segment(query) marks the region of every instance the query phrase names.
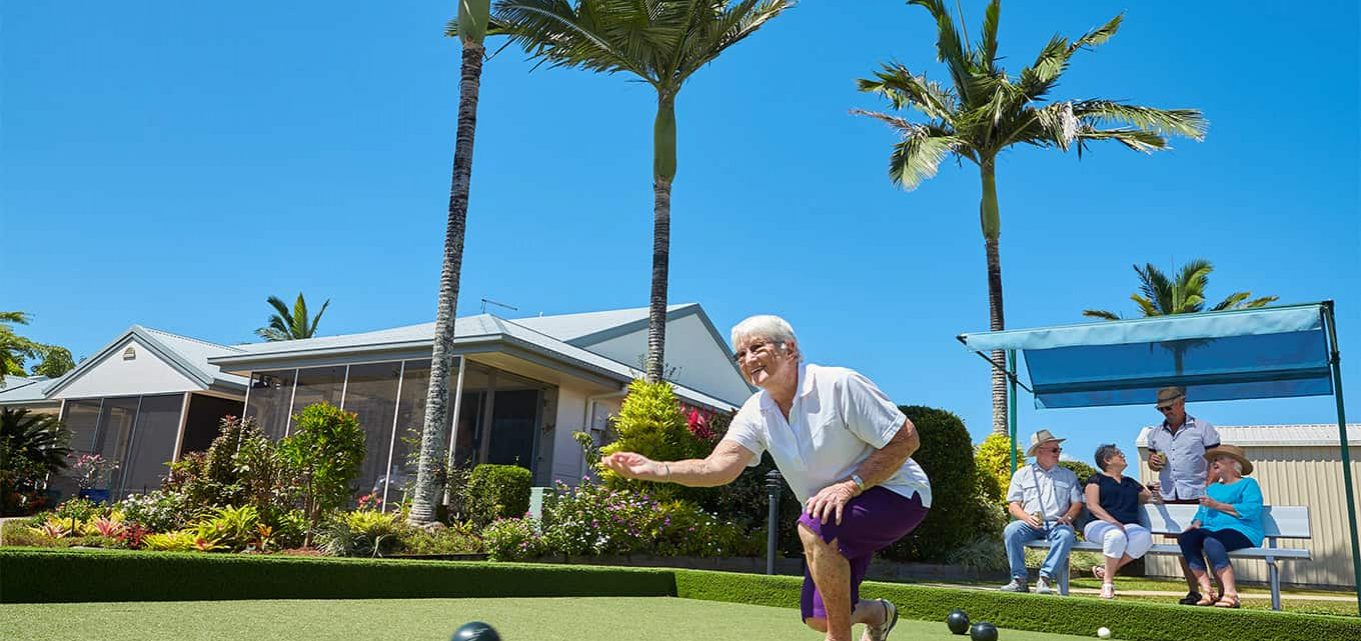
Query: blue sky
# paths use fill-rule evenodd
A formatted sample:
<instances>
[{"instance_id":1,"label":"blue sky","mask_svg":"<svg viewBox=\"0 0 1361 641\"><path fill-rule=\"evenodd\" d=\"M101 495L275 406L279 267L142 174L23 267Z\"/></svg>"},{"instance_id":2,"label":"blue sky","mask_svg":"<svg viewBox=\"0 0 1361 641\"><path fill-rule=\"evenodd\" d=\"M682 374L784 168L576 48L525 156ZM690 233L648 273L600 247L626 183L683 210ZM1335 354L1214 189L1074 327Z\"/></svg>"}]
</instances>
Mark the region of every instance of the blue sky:
<instances>
[{"instance_id":1,"label":"blue sky","mask_svg":"<svg viewBox=\"0 0 1361 641\"><path fill-rule=\"evenodd\" d=\"M0 234L6 241L0 308L32 312L28 335L88 356L134 322L224 343L249 341L268 315L265 296L332 298L321 333L348 333L433 319L455 124L459 47L440 35L454 3L188 3L150 0L134 4L5 2L0 10L3 92L0 108ZM998 171L1008 326L1078 323L1083 307L1105 307L1133 314L1134 262L1171 266L1199 256L1215 262L1211 294L1247 289L1293 302L1336 299L1352 418L1361 419L1361 228L1359 217L1358 9L1355 1L1329 0L1309 4L1055 1L1042 10L1014 0L1003 5L1000 51L1007 69L1018 71L1054 32L1075 36L1128 9L1123 29L1108 45L1077 56L1055 98L1121 98L1158 107L1200 107L1212 124L1206 141L1175 140L1175 151L1149 156L1102 146L1083 158L1027 148L1006 153ZM987 368L952 338L988 325L977 169L952 164L911 194L892 187L885 174L892 133L848 109L882 107L853 84L890 59L944 80L934 56L934 28L924 11L897 1L807 1L700 71L678 98L679 171L674 191L670 300L700 302L722 330L753 313L778 313L792 321L813 361L861 369L899 402L943 407L962 415L977 440L989 430ZM624 77L530 67L520 52L508 48L485 65L460 313L476 313L483 297L516 305L522 316L645 306L650 264L652 91ZM1085 460L1102 440L1127 444L1156 414L1151 407L1036 411L1026 401L1019 416L1023 433L1044 426L1069 437L1068 453ZM1192 412L1219 424L1330 422L1334 401L1322 399L1192 404ZM974 36L984 3L962 2Z\"/></svg>"}]
</instances>

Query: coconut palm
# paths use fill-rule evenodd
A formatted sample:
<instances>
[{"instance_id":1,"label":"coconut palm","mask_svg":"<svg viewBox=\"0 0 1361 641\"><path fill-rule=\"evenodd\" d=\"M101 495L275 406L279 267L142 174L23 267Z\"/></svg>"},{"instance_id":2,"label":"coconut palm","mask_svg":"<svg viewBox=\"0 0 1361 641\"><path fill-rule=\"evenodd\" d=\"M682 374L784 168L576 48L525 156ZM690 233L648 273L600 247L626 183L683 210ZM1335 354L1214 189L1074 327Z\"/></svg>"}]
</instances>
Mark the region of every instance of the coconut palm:
<instances>
[{"instance_id":1,"label":"coconut palm","mask_svg":"<svg viewBox=\"0 0 1361 641\"><path fill-rule=\"evenodd\" d=\"M412 506L408 519L412 524L427 524L436 520L435 504L443 482L443 463L440 458L443 429L448 423L448 386L452 368L457 298L460 284L480 83L491 0L460 0L457 17L446 30L446 35L459 38L462 47L460 93L456 130L456 138L432 356L432 362Z\"/></svg>"},{"instance_id":2,"label":"coconut palm","mask_svg":"<svg viewBox=\"0 0 1361 641\"><path fill-rule=\"evenodd\" d=\"M291 311L282 300L274 296L269 296L267 302L277 311L268 318L268 326L257 329L256 334L268 341L283 341L310 338L314 336L320 319L329 305L329 299L323 303L321 308L314 317L309 318L308 308L303 294L299 293Z\"/></svg>"},{"instance_id":3,"label":"coconut palm","mask_svg":"<svg viewBox=\"0 0 1361 641\"><path fill-rule=\"evenodd\" d=\"M980 220L985 243L991 330L1005 329L999 245L1000 217L996 183L997 156L1005 149L1020 144L1077 152L1080 158L1091 142L1114 141L1134 151L1149 153L1168 148L1168 136L1179 135L1201 141L1207 125L1198 109L1165 110L1104 99L1053 101L1048 97L1077 51L1105 44L1118 31L1121 15L1074 40L1055 35L1041 50L1034 62L1013 77L998 65L998 30L1001 0L993 0L986 8L979 42L974 46L963 40L942 0L909 0L927 10L938 27L937 59L945 64L950 76L950 85L941 85L896 63L885 64L874 78L859 80L860 90L881 95L897 110L914 110L924 117L915 121L895 115L859 110L854 112L881 120L902 136L890 155L888 174L892 181L909 191L936 174L941 161L949 156L978 166L981 180ZM1005 375L995 367L992 373L993 430L1006 433ZM992 359L1000 364L1004 355L998 350Z\"/></svg>"},{"instance_id":4,"label":"coconut palm","mask_svg":"<svg viewBox=\"0 0 1361 641\"><path fill-rule=\"evenodd\" d=\"M663 379L669 255L671 189L677 168L675 103L682 86L695 72L796 3L792 0L580 0L499 0L491 16L497 32L505 34L528 53L553 66L573 67L609 74L626 72L653 86L657 96L653 162L654 222L652 273L645 375L651 383Z\"/></svg>"},{"instance_id":5,"label":"coconut palm","mask_svg":"<svg viewBox=\"0 0 1361 641\"><path fill-rule=\"evenodd\" d=\"M1170 279L1151 263L1141 267L1137 265L1132 266L1140 282L1139 290L1130 297L1137 305L1143 317L1151 317L1167 315L1259 308L1278 300L1277 296L1265 296L1254 298L1251 292L1245 291L1234 292L1206 310L1205 305L1209 274L1214 270L1209 260L1197 259L1186 263L1177 273L1175 279ZM1085 309L1082 315L1107 320L1122 320L1119 314L1107 310Z\"/></svg>"},{"instance_id":6,"label":"coconut palm","mask_svg":"<svg viewBox=\"0 0 1361 641\"><path fill-rule=\"evenodd\" d=\"M1147 264L1142 268L1135 264L1134 269L1140 280L1140 291L1130 295L1144 317L1204 312L1205 294L1209 275L1213 270L1212 263L1203 259L1195 259L1183 266L1174 279L1170 279L1152 264ZM1233 292L1207 311L1259 308L1277 300L1277 296L1266 296L1253 299L1251 292ZM1181 375L1184 371L1185 356L1190 350L1208 344L1207 340L1192 339L1158 342L1157 346L1172 352L1175 375ZM1084 316L1109 320L1121 320L1121 316L1111 311L1088 309L1083 311Z\"/></svg>"}]
</instances>

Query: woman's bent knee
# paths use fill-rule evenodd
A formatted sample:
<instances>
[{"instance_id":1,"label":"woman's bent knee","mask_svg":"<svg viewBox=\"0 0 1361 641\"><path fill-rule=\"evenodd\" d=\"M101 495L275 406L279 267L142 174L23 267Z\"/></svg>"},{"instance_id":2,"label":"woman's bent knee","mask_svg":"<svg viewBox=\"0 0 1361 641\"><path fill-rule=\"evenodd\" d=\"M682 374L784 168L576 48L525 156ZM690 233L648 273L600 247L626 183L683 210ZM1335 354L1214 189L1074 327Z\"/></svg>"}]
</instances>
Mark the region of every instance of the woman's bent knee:
<instances>
[{"instance_id":1,"label":"woman's bent knee","mask_svg":"<svg viewBox=\"0 0 1361 641\"><path fill-rule=\"evenodd\" d=\"M826 621L825 619L809 617L811 618L804 619L804 623L810 628L815 631L825 633L827 630Z\"/></svg>"}]
</instances>

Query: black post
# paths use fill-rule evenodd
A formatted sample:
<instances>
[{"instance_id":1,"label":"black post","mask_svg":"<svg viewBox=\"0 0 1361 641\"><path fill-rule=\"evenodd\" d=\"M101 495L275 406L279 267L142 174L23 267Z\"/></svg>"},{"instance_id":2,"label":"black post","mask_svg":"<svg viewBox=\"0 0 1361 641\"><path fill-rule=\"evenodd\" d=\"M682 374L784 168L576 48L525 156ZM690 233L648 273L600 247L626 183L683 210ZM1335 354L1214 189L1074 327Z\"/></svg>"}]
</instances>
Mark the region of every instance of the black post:
<instances>
[{"instance_id":1,"label":"black post","mask_svg":"<svg viewBox=\"0 0 1361 641\"><path fill-rule=\"evenodd\" d=\"M776 470L772 470L766 474L766 487L768 495L768 525L767 548L767 560L766 575L775 575L775 563L778 534L779 504L784 483L781 474Z\"/></svg>"}]
</instances>

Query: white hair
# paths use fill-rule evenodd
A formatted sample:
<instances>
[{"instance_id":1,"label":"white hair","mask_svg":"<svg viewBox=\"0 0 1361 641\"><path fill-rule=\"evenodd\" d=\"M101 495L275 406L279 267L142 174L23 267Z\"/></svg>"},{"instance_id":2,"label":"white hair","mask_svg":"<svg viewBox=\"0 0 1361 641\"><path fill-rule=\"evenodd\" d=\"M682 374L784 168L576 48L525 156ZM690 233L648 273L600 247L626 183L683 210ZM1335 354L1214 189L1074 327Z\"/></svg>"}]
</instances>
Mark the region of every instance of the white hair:
<instances>
[{"instance_id":1,"label":"white hair","mask_svg":"<svg viewBox=\"0 0 1361 641\"><path fill-rule=\"evenodd\" d=\"M1216 457L1216 461L1226 460L1232 463L1232 465L1239 477L1243 475L1243 465L1236 458L1226 455L1221 455Z\"/></svg>"},{"instance_id":2,"label":"white hair","mask_svg":"<svg viewBox=\"0 0 1361 641\"><path fill-rule=\"evenodd\" d=\"M770 315L756 315L747 318L733 327L731 331L732 346L736 348L743 340L754 337L764 338L777 343L783 343L797 340L793 329L788 322L778 316Z\"/></svg>"}]
</instances>

